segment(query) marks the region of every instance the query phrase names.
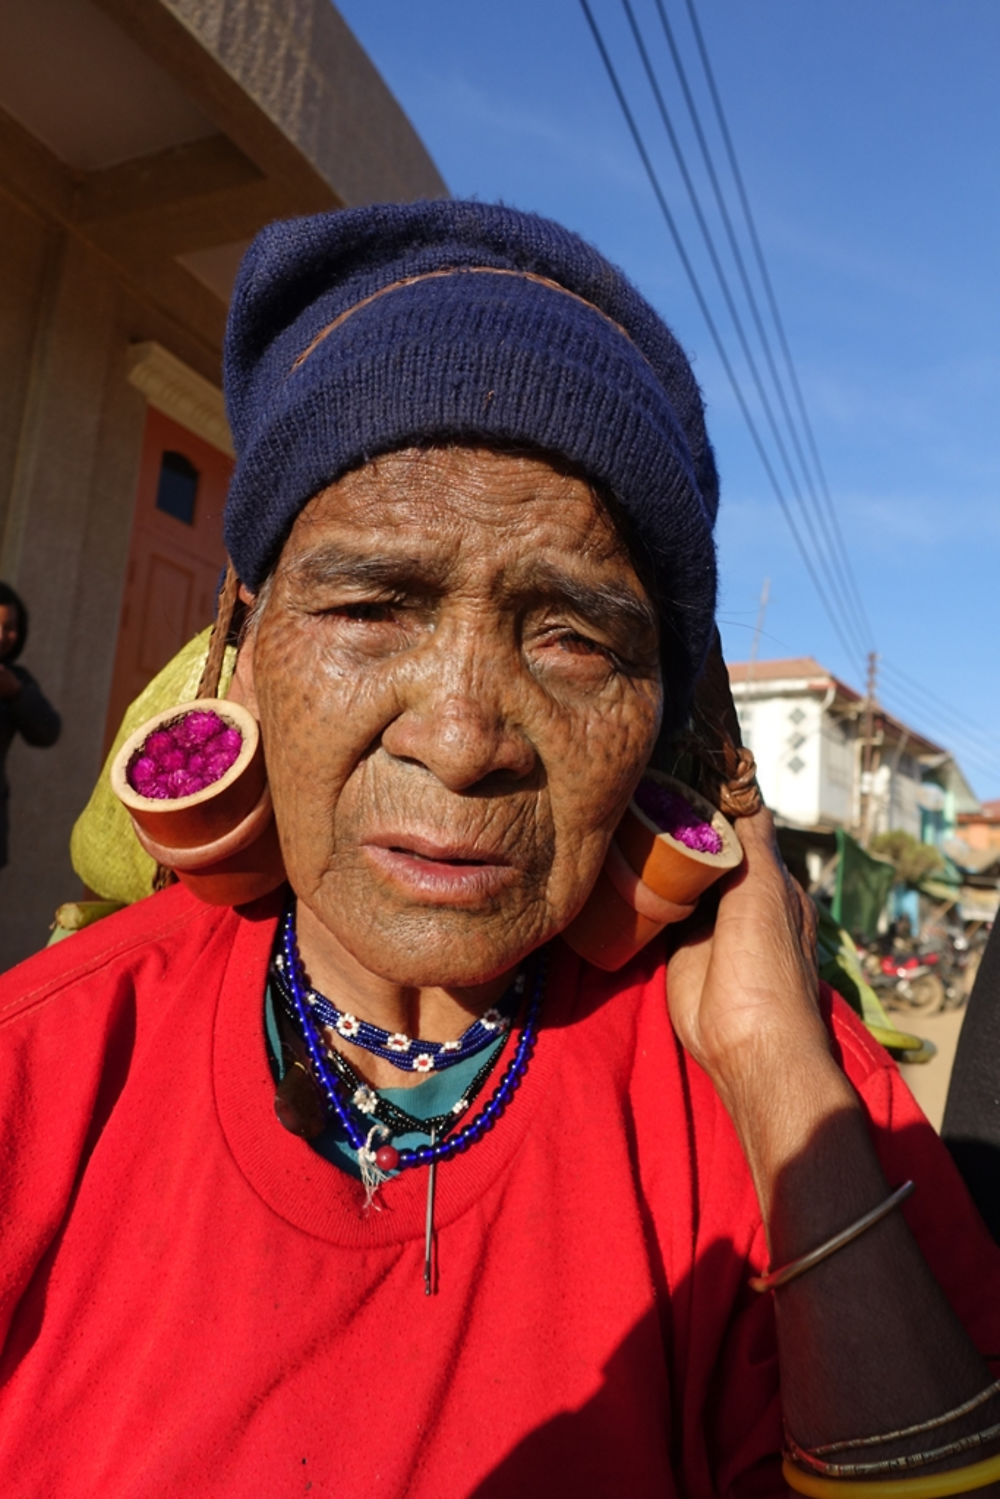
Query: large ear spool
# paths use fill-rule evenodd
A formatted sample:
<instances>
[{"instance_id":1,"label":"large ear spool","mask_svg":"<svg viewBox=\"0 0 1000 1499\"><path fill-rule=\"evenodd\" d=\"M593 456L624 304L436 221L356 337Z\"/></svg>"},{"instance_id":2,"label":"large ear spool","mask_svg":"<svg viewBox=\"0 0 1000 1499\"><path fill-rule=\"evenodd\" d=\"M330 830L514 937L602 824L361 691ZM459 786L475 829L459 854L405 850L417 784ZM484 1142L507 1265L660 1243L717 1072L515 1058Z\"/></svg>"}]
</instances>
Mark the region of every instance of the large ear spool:
<instances>
[{"instance_id":1,"label":"large ear spool","mask_svg":"<svg viewBox=\"0 0 1000 1499\"><path fill-rule=\"evenodd\" d=\"M754 813L762 806L752 754L743 745L717 633L696 687L690 727L674 747L677 760L688 763L695 786L657 770L647 769L612 839L606 860L587 902L562 937L588 963L611 972L621 968L668 925L690 917L703 891L742 862L743 851L731 821Z\"/></svg>"},{"instance_id":2,"label":"large ear spool","mask_svg":"<svg viewBox=\"0 0 1000 1499\"><path fill-rule=\"evenodd\" d=\"M200 899L212 905L240 905L276 889L285 879L257 720L235 697L219 699L217 693L226 642L233 628L239 582L229 562L217 606L217 616L196 699L161 712L137 729L123 744L110 768L112 788L129 812L138 841L158 863L157 887L176 877Z\"/></svg>"}]
</instances>

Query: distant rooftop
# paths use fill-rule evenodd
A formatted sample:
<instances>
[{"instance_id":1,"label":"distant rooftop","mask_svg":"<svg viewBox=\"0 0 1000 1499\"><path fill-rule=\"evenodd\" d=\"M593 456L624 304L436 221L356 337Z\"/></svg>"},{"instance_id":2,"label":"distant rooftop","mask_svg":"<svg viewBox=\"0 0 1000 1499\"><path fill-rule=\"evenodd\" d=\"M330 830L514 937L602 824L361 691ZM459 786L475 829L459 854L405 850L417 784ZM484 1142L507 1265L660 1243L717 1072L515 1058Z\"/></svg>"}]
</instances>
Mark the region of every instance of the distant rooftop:
<instances>
[{"instance_id":1,"label":"distant rooftop","mask_svg":"<svg viewBox=\"0 0 1000 1499\"><path fill-rule=\"evenodd\" d=\"M773 660L759 660L752 662L729 663L728 668L731 682L738 683L783 680L800 680L826 688L831 684L836 686L840 694L853 700L860 702L862 695L837 678L811 656Z\"/></svg>"},{"instance_id":2,"label":"distant rooftop","mask_svg":"<svg viewBox=\"0 0 1000 1499\"><path fill-rule=\"evenodd\" d=\"M732 685L752 689L757 685L785 682L800 684L803 691L826 692L833 686L837 703L840 708L853 707L864 703L864 695L829 671L812 656L727 663ZM941 746L876 704L875 711L877 720L896 742L903 740L908 751L926 762L931 756L950 757L950 753Z\"/></svg>"},{"instance_id":3,"label":"distant rooftop","mask_svg":"<svg viewBox=\"0 0 1000 1499\"><path fill-rule=\"evenodd\" d=\"M1000 798L982 802L979 812L964 814L960 817L959 821L992 822L1000 823Z\"/></svg>"}]
</instances>

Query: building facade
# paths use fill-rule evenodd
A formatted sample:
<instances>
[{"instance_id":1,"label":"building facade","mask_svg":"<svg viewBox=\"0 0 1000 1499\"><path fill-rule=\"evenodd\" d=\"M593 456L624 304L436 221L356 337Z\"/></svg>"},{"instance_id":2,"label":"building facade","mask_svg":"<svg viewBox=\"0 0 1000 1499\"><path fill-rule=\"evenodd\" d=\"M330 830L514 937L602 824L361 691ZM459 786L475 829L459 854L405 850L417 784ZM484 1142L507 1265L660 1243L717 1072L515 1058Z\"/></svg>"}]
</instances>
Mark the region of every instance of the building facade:
<instances>
[{"instance_id":1,"label":"building facade","mask_svg":"<svg viewBox=\"0 0 1000 1499\"><path fill-rule=\"evenodd\" d=\"M874 704L870 715L862 694L830 673L811 657L730 664L730 680L744 739L754 753L764 798L780 820L796 828L827 835L840 826L865 841L881 832L901 830L922 841L939 845L953 834L959 814L978 810L979 804L950 752Z\"/></svg>"},{"instance_id":2,"label":"building facade","mask_svg":"<svg viewBox=\"0 0 1000 1499\"><path fill-rule=\"evenodd\" d=\"M969 848L981 853L1000 856L1000 800L991 800L982 803L981 808L960 814L958 820L960 837Z\"/></svg>"},{"instance_id":3,"label":"building facade","mask_svg":"<svg viewBox=\"0 0 1000 1499\"><path fill-rule=\"evenodd\" d=\"M0 877L0 964L7 965L44 943L55 905L80 893L66 852L70 830L91 789L123 705L191 633L209 622L222 549L220 522L231 451L220 391L221 346L230 286L241 254L253 232L272 218L372 201L442 195L445 184L401 111L330 0L6 0L0 20L0 577L17 587L32 611L32 635L24 659L64 718L62 741L46 752L15 746L8 761L12 793L11 865Z\"/></svg>"}]
</instances>

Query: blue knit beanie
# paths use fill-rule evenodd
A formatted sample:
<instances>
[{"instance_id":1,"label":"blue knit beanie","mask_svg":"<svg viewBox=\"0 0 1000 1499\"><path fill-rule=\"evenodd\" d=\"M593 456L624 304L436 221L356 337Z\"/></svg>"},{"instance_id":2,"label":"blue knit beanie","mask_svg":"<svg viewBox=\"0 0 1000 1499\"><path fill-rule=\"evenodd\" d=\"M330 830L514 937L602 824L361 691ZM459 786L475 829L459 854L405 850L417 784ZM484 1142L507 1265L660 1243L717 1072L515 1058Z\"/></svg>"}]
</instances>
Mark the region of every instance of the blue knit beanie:
<instances>
[{"instance_id":1,"label":"blue knit beanie","mask_svg":"<svg viewBox=\"0 0 1000 1499\"><path fill-rule=\"evenodd\" d=\"M299 511L319 490L372 457L400 447L450 441L529 446L566 460L618 501L627 519L636 564L654 586L663 624L662 656L676 722L704 659L713 624L716 579L713 534L719 486L698 388L685 355L663 322L620 272L577 236L550 221L502 206L447 200L404 205L379 205L274 223L259 233L243 261L232 299L225 348L225 390L237 461L224 516L227 546L238 576L253 590L265 579Z\"/></svg>"}]
</instances>

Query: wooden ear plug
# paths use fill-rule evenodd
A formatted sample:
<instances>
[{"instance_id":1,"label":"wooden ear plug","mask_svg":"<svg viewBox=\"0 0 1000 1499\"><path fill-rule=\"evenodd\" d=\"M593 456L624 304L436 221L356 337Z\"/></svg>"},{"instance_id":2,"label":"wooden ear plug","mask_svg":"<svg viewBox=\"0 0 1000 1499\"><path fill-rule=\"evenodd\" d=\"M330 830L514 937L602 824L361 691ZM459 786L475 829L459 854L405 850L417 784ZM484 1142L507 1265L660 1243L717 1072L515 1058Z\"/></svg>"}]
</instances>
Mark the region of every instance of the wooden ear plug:
<instances>
[{"instance_id":1,"label":"wooden ear plug","mask_svg":"<svg viewBox=\"0 0 1000 1499\"><path fill-rule=\"evenodd\" d=\"M256 899L281 885L284 875L257 721L244 706L229 699L201 698L159 713L127 739L113 762L110 773L112 788L130 813L139 842L160 865L172 871L198 897L210 904L235 905Z\"/></svg>"},{"instance_id":2,"label":"wooden ear plug","mask_svg":"<svg viewBox=\"0 0 1000 1499\"><path fill-rule=\"evenodd\" d=\"M583 959L610 972L620 968L667 925L690 916L701 894L722 875L742 863L742 847L728 819L753 815L762 805L752 753L741 744L739 724L717 633L695 690L690 727L676 747L693 758L700 791L658 771L647 770L614 835L604 867L585 906L562 935Z\"/></svg>"},{"instance_id":3,"label":"wooden ear plug","mask_svg":"<svg viewBox=\"0 0 1000 1499\"><path fill-rule=\"evenodd\" d=\"M583 959L604 970L617 971L668 924L685 920L692 912L701 894L722 875L740 864L744 853L731 825L703 796L673 778L655 771L646 772L612 840L604 866L586 904L562 936Z\"/></svg>"}]
</instances>

